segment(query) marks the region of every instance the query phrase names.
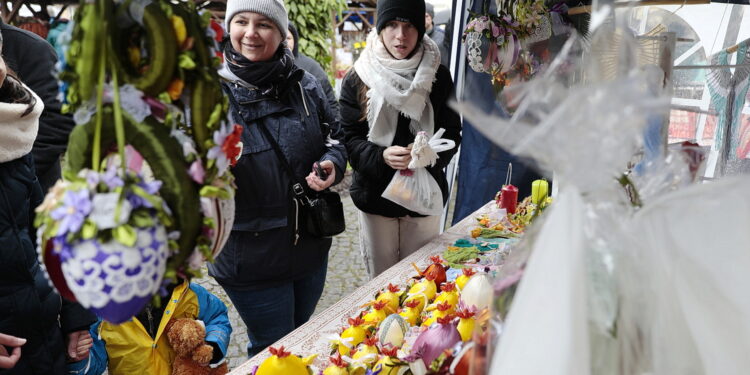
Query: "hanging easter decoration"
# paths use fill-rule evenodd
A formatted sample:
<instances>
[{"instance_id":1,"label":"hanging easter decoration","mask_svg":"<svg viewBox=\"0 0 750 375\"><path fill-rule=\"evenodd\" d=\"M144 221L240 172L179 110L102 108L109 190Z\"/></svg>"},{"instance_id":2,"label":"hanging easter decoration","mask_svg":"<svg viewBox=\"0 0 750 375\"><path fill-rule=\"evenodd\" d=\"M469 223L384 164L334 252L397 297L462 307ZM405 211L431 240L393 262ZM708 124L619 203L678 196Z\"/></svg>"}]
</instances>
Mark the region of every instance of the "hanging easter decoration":
<instances>
[{"instance_id":1,"label":"hanging easter decoration","mask_svg":"<svg viewBox=\"0 0 750 375\"><path fill-rule=\"evenodd\" d=\"M229 170L241 153L240 135L242 128L225 123L227 104L221 90L215 68L220 61L215 55L209 14L200 15L193 4L161 1L131 1L95 0L82 2L76 14L60 77L67 111L73 112L77 126L71 134L63 175L38 209L36 224L39 228L39 252L53 285L68 298L76 300L109 322L120 323L135 315L165 285L186 277L197 276L204 259L212 260L224 245L234 218L233 178Z\"/></svg>"}]
</instances>

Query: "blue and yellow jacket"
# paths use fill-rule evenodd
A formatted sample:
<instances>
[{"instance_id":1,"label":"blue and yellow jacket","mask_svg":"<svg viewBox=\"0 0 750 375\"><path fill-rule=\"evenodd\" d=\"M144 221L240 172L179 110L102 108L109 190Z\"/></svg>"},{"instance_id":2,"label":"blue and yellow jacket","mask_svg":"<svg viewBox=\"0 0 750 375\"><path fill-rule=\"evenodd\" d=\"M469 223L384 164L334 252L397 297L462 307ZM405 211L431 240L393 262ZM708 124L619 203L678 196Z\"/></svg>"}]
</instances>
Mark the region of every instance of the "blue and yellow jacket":
<instances>
[{"instance_id":1,"label":"blue and yellow jacket","mask_svg":"<svg viewBox=\"0 0 750 375\"><path fill-rule=\"evenodd\" d=\"M91 326L90 333L94 340L89 359L67 365L69 374L101 375L107 368L110 375L168 375L172 373L171 365L174 361L174 354L164 331L169 319L189 318L203 321L206 328L206 342L214 343L220 348L222 361L226 354L232 330L228 317L227 308L222 301L202 287L193 283L184 282L175 288L165 308L156 336L152 338L138 319L134 319L119 325L100 320Z\"/></svg>"}]
</instances>

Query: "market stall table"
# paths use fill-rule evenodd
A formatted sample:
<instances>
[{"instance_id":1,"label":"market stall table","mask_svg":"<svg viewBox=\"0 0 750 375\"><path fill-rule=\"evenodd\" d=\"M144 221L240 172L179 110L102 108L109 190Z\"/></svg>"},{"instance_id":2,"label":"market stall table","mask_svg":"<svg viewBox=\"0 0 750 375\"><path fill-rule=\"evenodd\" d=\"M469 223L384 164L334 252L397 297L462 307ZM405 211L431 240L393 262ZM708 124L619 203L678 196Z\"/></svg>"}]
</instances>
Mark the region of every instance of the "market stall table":
<instances>
[{"instance_id":1,"label":"market stall table","mask_svg":"<svg viewBox=\"0 0 750 375\"><path fill-rule=\"evenodd\" d=\"M356 315L363 309L362 305L372 300L379 291L390 283L397 285L403 285L411 277L415 276L415 271L410 263L415 263L422 269L431 263L428 257L441 254L458 239L465 238L476 225L475 217L490 208L495 201L491 201L431 241L416 252L398 263L319 314L306 323L272 345L274 347L284 346L286 350L294 354L302 356L317 354L316 364L319 368L323 368L328 359L331 345L326 336L339 334L341 328L347 325L347 319ZM229 375L246 375L251 373L254 367L261 364L270 354L267 348L232 371Z\"/></svg>"}]
</instances>

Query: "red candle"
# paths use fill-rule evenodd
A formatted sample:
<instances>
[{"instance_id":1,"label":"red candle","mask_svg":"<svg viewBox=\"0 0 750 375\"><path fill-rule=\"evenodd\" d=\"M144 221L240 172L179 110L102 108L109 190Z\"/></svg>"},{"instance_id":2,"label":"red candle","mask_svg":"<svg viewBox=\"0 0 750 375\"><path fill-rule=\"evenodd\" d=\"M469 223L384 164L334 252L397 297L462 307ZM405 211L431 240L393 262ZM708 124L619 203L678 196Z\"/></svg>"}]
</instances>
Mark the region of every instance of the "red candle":
<instances>
[{"instance_id":1,"label":"red candle","mask_svg":"<svg viewBox=\"0 0 750 375\"><path fill-rule=\"evenodd\" d=\"M514 214L516 210L517 203L518 197L518 188L512 185L508 184L503 186L501 190L500 203L500 208L505 208L508 214Z\"/></svg>"}]
</instances>

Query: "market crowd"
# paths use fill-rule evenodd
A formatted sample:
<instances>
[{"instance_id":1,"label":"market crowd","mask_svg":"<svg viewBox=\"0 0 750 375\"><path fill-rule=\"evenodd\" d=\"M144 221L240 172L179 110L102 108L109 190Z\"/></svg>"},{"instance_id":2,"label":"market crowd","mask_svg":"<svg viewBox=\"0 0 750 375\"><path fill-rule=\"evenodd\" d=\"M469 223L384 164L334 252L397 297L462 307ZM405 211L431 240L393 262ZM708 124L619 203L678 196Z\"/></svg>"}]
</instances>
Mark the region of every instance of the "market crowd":
<instances>
[{"instance_id":1,"label":"market crowd","mask_svg":"<svg viewBox=\"0 0 750 375\"><path fill-rule=\"evenodd\" d=\"M243 127L242 153L232 171L236 179L235 219L227 244L214 263L208 265L209 273L224 289L246 325L249 338L247 354L251 357L309 320L323 291L332 238L317 236L301 217L301 196L313 196L340 182L349 168L352 172L351 198L359 211L362 260L372 278L414 252L439 234L440 216L421 214L381 196L395 175L408 173L414 139L421 131L430 136L443 128L443 138L460 143L461 124L458 115L446 105L454 92L442 30L433 25L434 9L422 0L378 0L376 28L368 35L366 47L343 80L338 100L321 64L299 51L299 41L306 36L291 23L282 0L227 0L224 24L227 36L222 46L224 61L219 72L223 89L230 102L229 118ZM165 333L180 317L203 321L202 335L208 347L201 361L209 369L223 369L231 328L224 303L201 286L184 279L165 287L170 298L159 306L149 304L129 322L116 325L98 318L78 304L61 298L49 284L35 248L34 208L40 204L44 194L60 177L60 163L74 121L62 112L54 69L58 57L50 44L36 35L3 23L1 27L0 96L0 326L0 374L171 374L176 352ZM448 197L448 184L444 170L458 148L439 152L436 164L425 167L439 188L444 206Z\"/></svg>"}]
</instances>

